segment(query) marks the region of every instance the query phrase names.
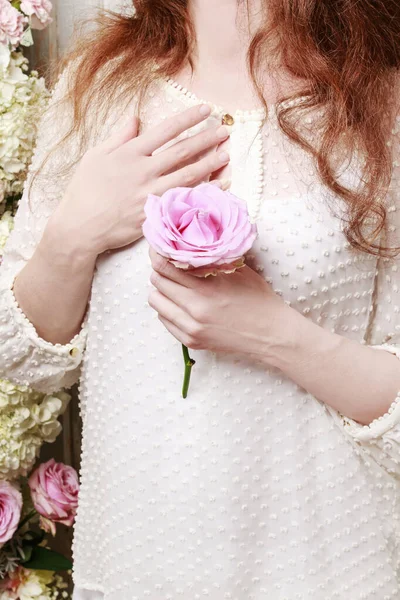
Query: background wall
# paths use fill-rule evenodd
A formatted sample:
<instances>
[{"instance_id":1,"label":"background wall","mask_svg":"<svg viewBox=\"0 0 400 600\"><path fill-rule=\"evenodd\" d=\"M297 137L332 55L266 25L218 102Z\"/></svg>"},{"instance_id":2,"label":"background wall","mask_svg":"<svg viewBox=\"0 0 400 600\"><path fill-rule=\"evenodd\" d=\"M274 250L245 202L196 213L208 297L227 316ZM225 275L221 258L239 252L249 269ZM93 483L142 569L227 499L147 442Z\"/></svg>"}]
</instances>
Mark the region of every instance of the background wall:
<instances>
[{"instance_id":1,"label":"background wall","mask_svg":"<svg viewBox=\"0 0 400 600\"><path fill-rule=\"evenodd\" d=\"M43 69L48 63L57 60L62 54L68 46L76 24L79 20L89 18L94 15L99 8L103 8L116 11L122 10L124 6L132 6L132 1L128 0L52 0L53 8L53 23L43 32L35 32L35 45L32 51L32 58L39 69Z\"/></svg>"}]
</instances>

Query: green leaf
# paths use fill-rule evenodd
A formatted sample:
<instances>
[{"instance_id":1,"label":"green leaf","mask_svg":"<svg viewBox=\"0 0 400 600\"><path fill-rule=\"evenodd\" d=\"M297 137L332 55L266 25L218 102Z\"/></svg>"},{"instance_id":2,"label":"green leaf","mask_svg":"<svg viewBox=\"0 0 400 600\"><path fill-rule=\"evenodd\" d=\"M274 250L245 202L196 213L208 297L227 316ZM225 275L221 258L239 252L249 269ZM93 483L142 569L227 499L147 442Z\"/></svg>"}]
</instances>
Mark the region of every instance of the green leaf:
<instances>
[{"instance_id":1,"label":"green leaf","mask_svg":"<svg viewBox=\"0 0 400 600\"><path fill-rule=\"evenodd\" d=\"M24 563L24 568L31 569L35 569L55 571L64 571L72 569L72 562L62 555L54 551L38 546L32 549L31 559Z\"/></svg>"},{"instance_id":2,"label":"green leaf","mask_svg":"<svg viewBox=\"0 0 400 600\"><path fill-rule=\"evenodd\" d=\"M23 564L28 561L29 561L32 555L33 548L30 544L25 544L22 548L18 549L21 555L21 563Z\"/></svg>"}]
</instances>

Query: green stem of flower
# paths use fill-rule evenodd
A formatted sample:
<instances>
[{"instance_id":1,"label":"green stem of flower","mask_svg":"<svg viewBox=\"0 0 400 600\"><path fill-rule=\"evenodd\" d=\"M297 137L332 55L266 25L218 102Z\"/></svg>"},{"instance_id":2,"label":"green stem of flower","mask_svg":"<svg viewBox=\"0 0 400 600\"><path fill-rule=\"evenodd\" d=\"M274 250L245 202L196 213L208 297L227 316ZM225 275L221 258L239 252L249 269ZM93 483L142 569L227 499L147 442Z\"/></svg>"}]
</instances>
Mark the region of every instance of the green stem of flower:
<instances>
[{"instance_id":1,"label":"green stem of flower","mask_svg":"<svg viewBox=\"0 0 400 600\"><path fill-rule=\"evenodd\" d=\"M189 387L192 368L195 364L195 361L189 356L189 352L187 347L182 344L182 348L184 360L185 367L183 384L182 391L182 397L185 399L187 396Z\"/></svg>"},{"instance_id":2,"label":"green stem of flower","mask_svg":"<svg viewBox=\"0 0 400 600\"><path fill-rule=\"evenodd\" d=\"M35 515L36 517L37 512L34 508L33 510L29 512L19 524L18 528L16 531L16 533L20 531L26 523L28 523Z\"/></svg>"}]
</instances>

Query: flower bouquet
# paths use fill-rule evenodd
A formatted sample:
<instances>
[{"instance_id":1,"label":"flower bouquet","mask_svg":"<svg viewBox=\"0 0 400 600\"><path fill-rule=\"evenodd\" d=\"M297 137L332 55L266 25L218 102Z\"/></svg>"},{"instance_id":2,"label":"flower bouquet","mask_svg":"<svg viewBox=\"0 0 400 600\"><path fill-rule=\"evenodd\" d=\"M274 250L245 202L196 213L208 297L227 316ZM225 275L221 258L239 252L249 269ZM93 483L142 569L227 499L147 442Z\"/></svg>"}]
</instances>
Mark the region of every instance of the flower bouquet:
<instances>
[{"instance_id":1,"label":"flower bouquet","mask_svg":"<svg viewBox=\"0 0 400 600\"><path fill-rule=\"evenodd\" d=\"M0 481L0 600L27 600L31 598L52 599L68 597L67 586L56 572L69 570L72 566L70 561L60 554L46 547L45 532L55 534L56 522L71 526L74 520L77 508L79 487L77 473L73 468L51 460L37 468L27 480L23 480L18 484L4 480Z\"/></svg>"},{"instance_id":2,"label":"flower bouquet","mask_svg":"<svg viewBox=\"0 0 400 600\"><path fill-rule=\"evenodd\" d=\"M161 197L149 194L145 207L146 219L143 226L143 233L150 245L161 255L169 259L177 268L189 270L195 275L200 277L215 276L221 273L229 274L244 266L244 255L250 250L257 236L256 224L251 223L245 202L229 192L222 189L214 183L203 183L194 188L174 188L169 190ZM191 372L195 362L190 356L187 346L182 345L184 361L184 378L182 392L183 399L187 397L190 381Z\"/></svg>"},{"instance_id":3,"label":"flower bouquet","mask_svg":"<svg viewBox=\"0 0 400 600\"><path fill-rule=\"evenodd\" d=\"M41 446L46 442L54 442L61 429L59 418L67 407L70 397L68 393L44 394L0 379L0 600L22 600L68 598L67 585L56 572L71 569L71 563L63 556L47 548L46 533L55 534L56 522L71 526L77 509L78 479L75 470L52 460L40 466L29 476L39 455ZM23 47L33 44L32 29L44 29L51 21L52 3L48 0L0 0L0 263L4 246L13 227L13 219L24 187L36 140L36 128L50 95L43 79L30 69L28 60L22 53Z\"/></svg>"}]
</instances>

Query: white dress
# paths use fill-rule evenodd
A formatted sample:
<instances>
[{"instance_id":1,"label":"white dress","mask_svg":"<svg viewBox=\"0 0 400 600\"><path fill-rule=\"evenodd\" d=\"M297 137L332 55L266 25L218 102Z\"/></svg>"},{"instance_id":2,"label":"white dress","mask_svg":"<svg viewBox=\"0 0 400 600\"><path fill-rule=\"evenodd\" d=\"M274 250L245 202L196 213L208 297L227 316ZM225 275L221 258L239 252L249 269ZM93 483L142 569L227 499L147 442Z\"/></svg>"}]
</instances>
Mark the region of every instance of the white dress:
<instances>
[{"instance_id":1,"label":"white dress","mask_svg":"<svg viewBox=\"0 0 400 600\"><path fill-rule=\"evenodd\" d=\"M34 185L30 212L25 193L1 268L0 375L48 392L77 381L81 368L80 398L83 421L83 445L80 500L74 539L75 600L395 600L400 598L399 497L400 400L394 398L389 412L365 428L325 406L276 369L257 366L243 355L227 355L193 350L196 361L188 399L180 398L183 364L180 344L165 330L148 304L150 266L147 242L143 239L128 248L102 255L97 263L90 306L81 332L68 345L53 345L41 339L16 304L11 288L13 279L31 255L48 218L62 194L67 177L51 177L52 168L65 161L65 150L54 155L46 168L51 178L46 186ZM279 131L273 106L267 124L260 130L262 111L236 112L230 143L233 193L245 199L260 234L252 252L255 268L292 307L325 329L400 356L400 268L395 264L351 251L337 219L328 208L329 192L320 183L311 159ZM142 115L143 127L151 127L199 100L170 82L155 82ZM388 200L391 233L400 227L400 125L398 121L390 141L394 147L394 176ZM34 166L63 131L69 119L54 105L42 124ZM223 111L216 106L205 127L220 121ZM99 138L106 137L118 121L106 122ZM349 168L342 176L356 182L356 171ZM65 76L53 96L63 96ZM121 118L131 117L132 107Z\"/></svg>"}]
</instances>

